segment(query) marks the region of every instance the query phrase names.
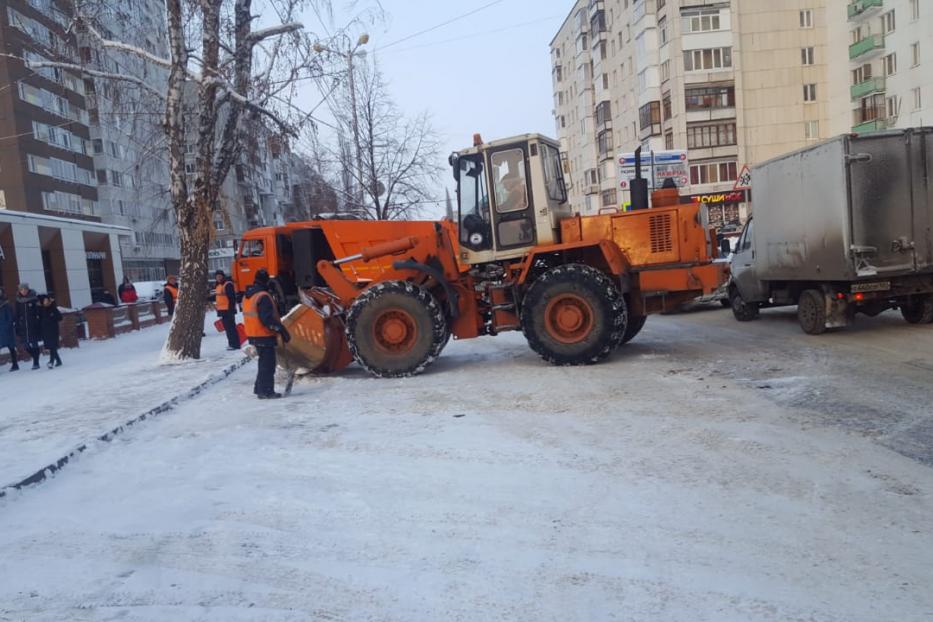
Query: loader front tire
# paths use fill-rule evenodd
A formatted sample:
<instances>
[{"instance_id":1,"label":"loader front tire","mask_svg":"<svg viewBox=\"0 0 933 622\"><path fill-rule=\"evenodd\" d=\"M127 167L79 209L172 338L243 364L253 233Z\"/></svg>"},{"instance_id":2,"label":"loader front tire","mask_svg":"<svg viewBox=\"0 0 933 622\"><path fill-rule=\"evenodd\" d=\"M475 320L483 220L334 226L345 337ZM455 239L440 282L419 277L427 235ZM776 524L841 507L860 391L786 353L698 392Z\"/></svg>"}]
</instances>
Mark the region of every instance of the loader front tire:
<instances>
[{"instance_id":1,"label":"loader front tire","mask_svg":"<svg viewBox=\"0 0 933 622\"><path fill-rule=\"evenodd\" d=\"M449 338L449 330L443 309L431 293L421 287L405 281L390 281L373 285L357 298L348 311L346 321L346 335L348 346L355 360L366 370L377 377L405 377L419 374L437 358Z\"/></svg>"},{"instance_id":2,"label":"loader front tire","mask_svg":"<svg viewBox=\"0 0 933 622\"><path fill-rule=\"evenodd\" d=\"M582 264L568 264L553 268L544 273L532 284L524 298L521 319L522 330L531 348L547 361L556 365L579 365L595 363L606 358L624 339L628 317L626 304L618 288L608 276L593 267Z\"/></svg>"}]
</instances>

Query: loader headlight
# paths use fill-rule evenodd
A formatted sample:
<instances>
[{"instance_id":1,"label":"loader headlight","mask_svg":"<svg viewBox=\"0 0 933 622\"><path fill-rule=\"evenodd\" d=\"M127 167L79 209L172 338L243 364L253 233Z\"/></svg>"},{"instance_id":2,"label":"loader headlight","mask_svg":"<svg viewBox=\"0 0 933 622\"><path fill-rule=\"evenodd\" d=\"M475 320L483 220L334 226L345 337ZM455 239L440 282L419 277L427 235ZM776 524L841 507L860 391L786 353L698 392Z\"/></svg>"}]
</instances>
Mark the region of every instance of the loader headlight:
<instances>
[{"instance_id":1,"label":"loader headlight","mask_svg":"<svg viewBox=\"0 0 933 622\"><path fill-rule=\"evenodd\" d=\"M475 246L480 246L483 242L483 236L480 232L475 232L469 235L469 239L470 243Z\"/></svg>"}]
</instances>

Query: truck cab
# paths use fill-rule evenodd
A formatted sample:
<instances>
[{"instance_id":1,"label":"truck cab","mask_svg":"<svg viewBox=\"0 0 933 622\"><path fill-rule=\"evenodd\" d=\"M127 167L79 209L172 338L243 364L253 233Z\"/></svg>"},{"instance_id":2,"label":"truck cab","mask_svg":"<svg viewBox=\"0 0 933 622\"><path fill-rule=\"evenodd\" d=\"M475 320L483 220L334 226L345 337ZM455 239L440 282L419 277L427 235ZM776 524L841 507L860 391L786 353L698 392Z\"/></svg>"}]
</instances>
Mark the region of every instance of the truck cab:
<instances>
[{"instance_id":1,"label":"truck cab","mask_svg":"<svg viewBox=\"0 0 933 622\"><path fill-rule=\"evenodd\" d=\"M290 227L265 227L248 231L238 245L231 269L231 277L239 294L243 293L254 281L256 272L260 269L266 269L273 280L273 293L280 297L280 304L285 304L287 296L294 294L294 255Z\"/></svg>"},{"instance_id":2,"label":"truck cab","mask_svg":"<svg viewBox=\"0 0 933 622\"><path fill-rule=\"evenodd\" d=\"M538 134L527 134L487 143L475 134L473 147L451 154L450 161L458 188L459 208L459 260L464 264L472 265L496 261L521 258L533 247L557 243L560 237L560 221L572 215L562 169L559 142Z\"/></svg>"}]
</instances>

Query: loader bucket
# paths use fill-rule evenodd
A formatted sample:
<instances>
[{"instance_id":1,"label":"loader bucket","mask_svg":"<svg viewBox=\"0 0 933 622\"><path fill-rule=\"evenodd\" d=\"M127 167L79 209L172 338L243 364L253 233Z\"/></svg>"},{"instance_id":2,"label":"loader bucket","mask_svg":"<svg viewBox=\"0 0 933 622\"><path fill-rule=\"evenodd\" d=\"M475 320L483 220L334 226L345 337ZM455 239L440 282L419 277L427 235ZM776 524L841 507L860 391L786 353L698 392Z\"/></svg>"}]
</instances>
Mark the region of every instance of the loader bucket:
<instances>
[{"instance_id":1,"label":"loader bucket","mask_svg":"<svg viewBox=\"0 0 933 622\"><path fill-rule=\"evenodd\" d=\"M346 343L342 321L310 299L303 297L302 302L294 307L282 320L292 337L288 344L280 344L277 349L278 364L284 368L293 370L304 369L317 374L324 374L340 371L353 361Z\"/></svg>"}]
</instances>

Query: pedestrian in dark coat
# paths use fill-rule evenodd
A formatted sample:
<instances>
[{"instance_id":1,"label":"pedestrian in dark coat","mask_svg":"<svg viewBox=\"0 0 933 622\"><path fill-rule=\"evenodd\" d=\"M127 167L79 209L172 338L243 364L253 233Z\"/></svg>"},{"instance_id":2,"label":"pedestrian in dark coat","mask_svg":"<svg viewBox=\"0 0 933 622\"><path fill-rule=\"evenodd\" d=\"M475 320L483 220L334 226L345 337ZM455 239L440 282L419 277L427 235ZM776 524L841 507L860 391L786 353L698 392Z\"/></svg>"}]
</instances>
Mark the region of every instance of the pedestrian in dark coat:
<instances>
[{"instance_id":1,"label":"pedestrian in dark coat","mask_svg":"<svg viewBox=\"0 0 933 622\"><path fill-rule=\"evenodd\" d=\"M258 353L258 366L254 392L259 399L273 399L283 397L274 391L274 375L276 367L276 346L280 337L285 344L289 342L291 337L287 329L282 325L275 302L268 291L269 275L265 269L261 269L256 272L254 285L247 289L243 310L245 329L251 345L255 346Z\"/></svg>"},{"instance_id":2,"label":"pedestrian in dark coat","mask_svg":"<svg viewBox=\"0 0 933 622\"><path fill-rule=\"evenodd\" d=\"M0 289L0 350L5 349L9 351L11 362L11 366L10 371L15 371L19 369L16 350L15 325L15 312L13 304L7 299L2 289Z\"/></svg>"},{"instance_id":3,"label":"pedestrian in dark coat","mask_svg":"<svg viewBox=\"0 0 933 622\"><path fill-rule=\"evenodd\" d=\"M23 346L33 359L32 369L39 369L39 362L40 350L39 343L41 336L41 331L36 292L30 288L28 283L21 283L18 288L16 303L16 334Z\"/></svg>"},{"instance_id":4,"label":"pedestrian in dark coat","mask_svg":"<svg viewBox=\"0 0 933 622\"><path fill-rule=\"evenodd\" d=\"M49 354L48 368L50 369L63 365L58 352L60 343L60 332L59 325L62 319L62 315L53 297L49 296L39 296L39 312L41 327L41 333L44 347L48 350Z\"/></svg>"}]
</instances>

